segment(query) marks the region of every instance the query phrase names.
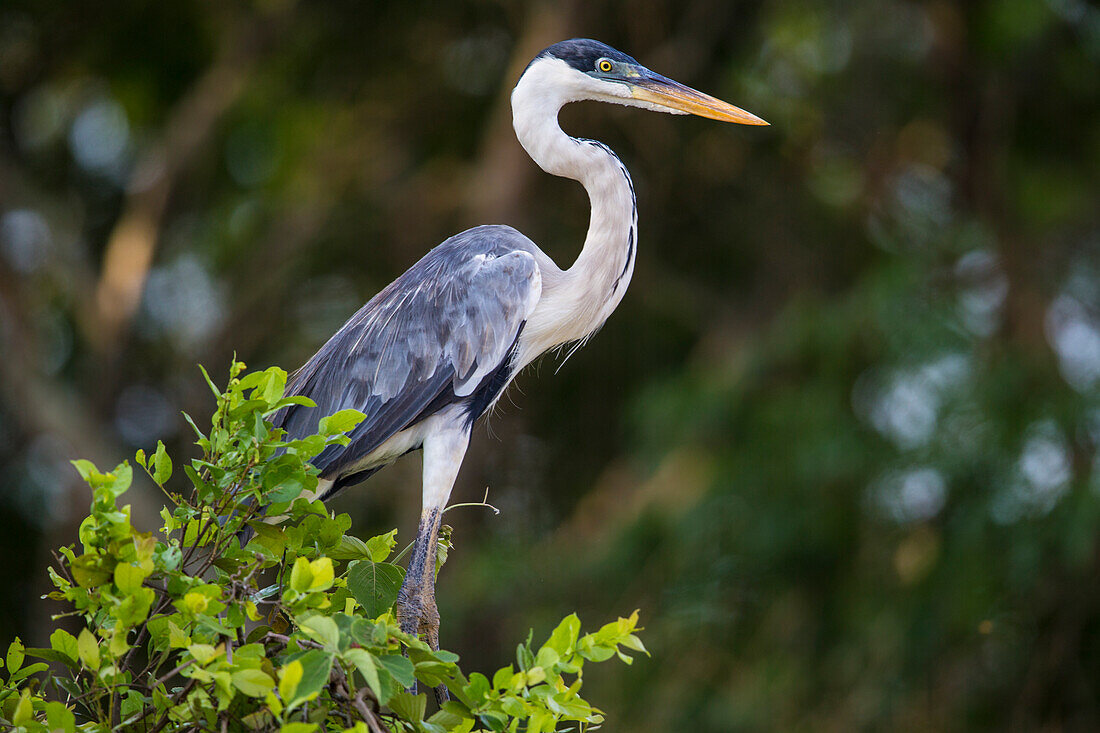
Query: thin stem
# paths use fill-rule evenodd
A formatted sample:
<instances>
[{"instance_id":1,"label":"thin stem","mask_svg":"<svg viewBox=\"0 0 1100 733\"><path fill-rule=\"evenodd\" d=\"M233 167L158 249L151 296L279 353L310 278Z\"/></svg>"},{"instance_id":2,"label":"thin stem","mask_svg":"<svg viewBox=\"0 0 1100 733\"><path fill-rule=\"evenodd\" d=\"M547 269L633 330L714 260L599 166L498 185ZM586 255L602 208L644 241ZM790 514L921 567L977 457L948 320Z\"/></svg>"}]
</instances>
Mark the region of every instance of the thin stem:
<instances>
[{"instance_id":1,"label":"thin stem","mask_svg":"<svg viewBox=\"0 0 1100 733\"><path fill-rule=\"evenodd\" d=\"M155 681L152 686L152 690L165 683L184 669L196 661L194 657L181 664Z\"/></svg>"},{"instance_id":2,"label":"thin stem","mask_svg":"<svg viewBox=\"0 0 1100 733\"><path fill-rule=\"evenodd\" d=\"M158 724L150 733L159 733L170 722L169 713L170 709L176 705L197 683L196 679L192 678L187 685L183 688L172 698L171 703L165 711L164 716Z\"/></svg>"},{"instance_id":3,"label":"thin stem","mask_svg":"<svg viewBox=\"0 0 1100 733\"><path fill-rule=\"evenodd\" d=\"M490 504L483 502L467 502L463 503L451 504L443 510L443 514L453 509L464 507L486 507L492 510L495 515L500 515L501 510Z\"/></svg>"},{"instance_id":4,"label":"thin stem","mask_svg":"<svg viewBox=\"0 0 1100 733\"><path fill-rule=\"evenodd\" d=\"M369 688L363 687L358 690L351 701L353 706L359 713L363 720L367 723L368 727L372 733L386 733L375 715L366 704L364 697Z\"/></svg>"},{"instance_id":5,"label":"thin stem","mask_svg":"<svg viewBox=\"0 0 1100 733\"><path fill-rule=\"evenodd\" d=\"M453 504L450 505L443 510L443 514L453 509L461 507L486 507L492 510L496 516L501 514L501 510L487 502L489 488L486 487L484 496L482 502L469 502Z\"/></svg>"},{"instance_id":6,"label":"thin stem","mask_svg":"<svg viewBox=\"0 0 1100 733\"><path fill-rule=\"evenodd\" d=\"M415 541L405 546L405 548L397 555L393 558L392 562L395 563L399 562L410 550L414 545Z\"/></svg>"}]
</instances>

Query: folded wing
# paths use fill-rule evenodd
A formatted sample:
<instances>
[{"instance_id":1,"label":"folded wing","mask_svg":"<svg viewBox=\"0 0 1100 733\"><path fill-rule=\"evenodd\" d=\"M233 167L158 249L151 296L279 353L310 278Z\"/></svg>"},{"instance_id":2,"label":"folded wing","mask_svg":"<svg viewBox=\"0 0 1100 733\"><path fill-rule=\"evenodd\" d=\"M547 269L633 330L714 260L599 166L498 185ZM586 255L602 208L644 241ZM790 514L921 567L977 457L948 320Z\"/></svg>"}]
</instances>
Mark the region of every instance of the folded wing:
<instances>
[{"instance_id":1,"label":"folded wing","mask_svg":"<svg viewBox=\"0 0 1100 733\"><path fill-rule=\"evenodd\" d=\"M314 462L324 478L335 479L363 468L362 461L394 435L452 404L467 405L467 419L471 424L486 407L485 389L500 389L507 383L514 347L525 322L541 294L541 277L528 239L511 228L494 226L468 230L439 245L361 308L289 381L288 393L310 397L317 407L292 407L275 418L292 439L315 433L320 417L353 407L367 416L351 434L348 446L329 446Z\"/></svg>"}]
</instances>

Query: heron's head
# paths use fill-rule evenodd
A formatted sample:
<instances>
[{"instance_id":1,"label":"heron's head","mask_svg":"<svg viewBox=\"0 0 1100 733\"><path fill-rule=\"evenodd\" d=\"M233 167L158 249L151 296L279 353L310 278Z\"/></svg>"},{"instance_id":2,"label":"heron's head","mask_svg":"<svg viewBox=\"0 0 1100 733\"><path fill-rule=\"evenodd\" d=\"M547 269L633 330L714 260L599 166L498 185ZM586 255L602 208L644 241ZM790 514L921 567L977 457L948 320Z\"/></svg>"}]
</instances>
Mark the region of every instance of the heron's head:
<instances>
[{"instance_id":1,"label":"heron's head","mask_svg":"<svg viewBox=\"0 0 1100 733\"><path fill-rule=\"evenodd\" d=\"M585 100L603 101L674 114L691 114L717 120L750 125L768 125L766 121L748 112L709 95L704 94L647 69L633 58L601 42L589 39L571 39L554 44L540 52L524 71L517 92L523 87L544 94L557 94L557 103Z\"/></svg>"}]
</instances>

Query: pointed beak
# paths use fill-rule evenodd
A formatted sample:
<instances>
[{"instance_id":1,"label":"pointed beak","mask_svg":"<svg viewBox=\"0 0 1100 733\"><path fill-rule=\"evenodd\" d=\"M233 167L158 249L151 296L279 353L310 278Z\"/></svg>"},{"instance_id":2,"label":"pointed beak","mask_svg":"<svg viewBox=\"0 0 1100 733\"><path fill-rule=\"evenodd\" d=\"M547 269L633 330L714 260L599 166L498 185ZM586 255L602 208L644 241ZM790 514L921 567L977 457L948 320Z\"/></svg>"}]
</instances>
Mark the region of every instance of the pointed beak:
<instances>
[{"instance_id":1,"label":"pointed beak","mask_svg":"<svg viewBox=\"0 0 1100 733\"><path fill-rule=\"evenodd\" d=\"M639 68L639 77L630 80L630 89L633 97L638 100L663 107L675 112L695 115L716 120L749 125L770 125L766 121L742 109L714 97L705 94L648 70Z\"/></svg>"}]
</instances>

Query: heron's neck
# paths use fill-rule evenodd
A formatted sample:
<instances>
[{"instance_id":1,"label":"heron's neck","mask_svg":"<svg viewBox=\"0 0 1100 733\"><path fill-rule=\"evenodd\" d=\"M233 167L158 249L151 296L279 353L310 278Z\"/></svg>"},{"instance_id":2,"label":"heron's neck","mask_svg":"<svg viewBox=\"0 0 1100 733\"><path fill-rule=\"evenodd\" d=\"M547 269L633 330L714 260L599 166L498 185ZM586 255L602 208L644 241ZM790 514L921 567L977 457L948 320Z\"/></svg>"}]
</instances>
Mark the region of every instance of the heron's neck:
<instances>
[{"instance_id":1,"label":"heron's neck","mask_svg":"<svg viewBox=\"0 0 1100 733\"><path fill-rule=\"evenodd\" d=\"M513 94L514 126L521 145L545 172L579 181L586 188L591 204L590 224L581 253L557 284L545 281L539 309L555 321L552 328L546 323L545 348L586 337L599 328L621 300L632 275L636 250L637 212L632 182L626 168L608 147L596 141L573 138L562 131L556 118L560 107L571 99L556 99L535 84L525 85L526 75ZM538 329L545 324L528 323L527 330Z\"/></svg>"}]
</instances>

